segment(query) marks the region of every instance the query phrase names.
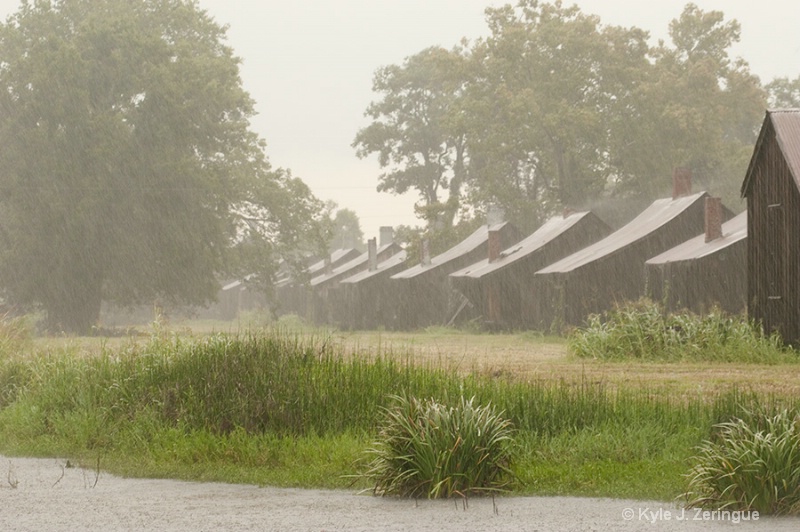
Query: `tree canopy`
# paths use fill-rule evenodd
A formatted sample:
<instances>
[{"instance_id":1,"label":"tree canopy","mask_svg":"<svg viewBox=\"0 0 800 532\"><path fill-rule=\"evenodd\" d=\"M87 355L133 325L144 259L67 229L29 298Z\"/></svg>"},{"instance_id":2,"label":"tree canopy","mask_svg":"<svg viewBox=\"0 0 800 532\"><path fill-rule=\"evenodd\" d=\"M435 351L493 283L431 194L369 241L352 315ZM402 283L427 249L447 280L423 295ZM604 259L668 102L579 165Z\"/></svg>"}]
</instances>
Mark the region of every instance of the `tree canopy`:
<instances>
[{"instance_id":1,"label":"tree canopy","mask_svg":"<svg viewBox=\"0 0 800 532\"><path fill-rule=\"evenodd\" d=\"M125 305L150 302L157 298L176 303L201 304L215 297L218 275L238 269L255 269L268 279L282 253L318 234L317 218L323 207L301 180L268 165L264 142L248 129L254 102L241 86L239 62L226 42L225 31L192 0L53 0L26 2L0 28L0 275L6 302L26 308L44 308L50 327L83 333L96 322L103 300Z\"/></svg>"},{"instance_id":2,"label":"tree canopy","mask_svg":"<svg viewBox=\"0 0 800 532\"><path fill-rule=\"evenodd\" d=\"M355 211L345 208L337 209L331 221L332 226L331 230L330 245L331 249L339 249L351 247L363 252L365 248L364 241L364 234L361 228L360 221Z\"/></svg>"},{"instance_id":3,"label":"tree canopy","mask_svg":"<svg viewBox=\"0 0 800 532\"><path fill-rule=\"evenodd\" d=\"M796 79L792 80L786 77L781 78L777 78L771 82L766 87L770 96L770 105L774 108L796 108L800 107L800 74Z\"/></svg>"},{"instance_id":4,"label":"tree canopy","mask_svg":"<svg viewBox=\"0 0 800 532\"><path fill-rule=\"evenodd\" d=\"M376 152L381 167L386 170L379 177L378 190L399 194L416 189L421 200L416 207L421 217L435 224L450 226L458 209L462 185L465 179L466 140L460 117L460 103L467 78L464 71L466 60L459 49L449 51L439 47L431 47L409 58L400 66L390 66L379 69L374 76L373 90L382 95L382 99L371 104L365 114L373 119L373 123L359 131L353 144L361 158Z\"/></svg>"},{"instance_id":5,"label":"tree canopy","mask_svg":"<svg viewBox=\"0 0 800 532\"><path fill-rule=\"evenodd\" d=\"M377 71L373 88L379 97L366 111L373 122L358 132L354 145L361 156L377 152L382 170L378 189L399 193L416 188L423 207L444 203L434 192L449 188L448 205L455 205L462 224L485 214L491 206L500 206L512 222L529 231L564 207L604 209L612 224L635 213L643 204L669 192L673 167L691 167L698 185L730 201L738 201L738 189L766 104L767 93L742 59L730 57L729 50L739 40L740 26L717 11L706 12L689 3L669 25L669 41L651 44L648 33L640 29L606 25L597 17L557 1L521 0L514 5L486 9L489 36L447 51L440 48L425 49L399 65L386 66ZM793 102L794 86L787 79L771 86L774 101ZM453 218L444 217L445 224L431 225L432 217L424 217L430 231L448 231Z\"/></svg>"}]
</instances>

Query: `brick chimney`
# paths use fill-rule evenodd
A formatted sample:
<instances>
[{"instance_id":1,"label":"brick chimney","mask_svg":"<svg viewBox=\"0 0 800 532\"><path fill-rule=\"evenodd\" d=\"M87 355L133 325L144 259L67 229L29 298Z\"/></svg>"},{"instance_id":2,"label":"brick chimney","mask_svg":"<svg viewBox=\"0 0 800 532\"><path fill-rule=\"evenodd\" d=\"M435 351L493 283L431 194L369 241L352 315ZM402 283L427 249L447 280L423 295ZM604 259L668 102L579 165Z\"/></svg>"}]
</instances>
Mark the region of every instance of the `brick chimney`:
<instances>
[{"instance_id":1,"label":"brick chimney","mask_svg":"<svg viewBox=\"0 0 800 532\"><path fill-rule=\"evenodd\" d=\"M421 248L420 252L421 252L420 262L422 266L429 266L431 263L430 248L430 244L428 238L423 238L421 244Z\"/></svg>"},{"instance_id":2,"label":"brick chimney","mask_svg":"<svg viewBox=\"0 0 800 532\"><path fill-rule=\"evenodd\" d=\"M672 198L676 199L680 197L690 195L692 190L692 174L691 169L683 167L678 167L673 169L673 189Z\"/></svg>"},{"instance_id":3,"label":"brick chimney","mask_svg":"<svg viewBox=\"0 0 800 532\"><path fill-rule=\"evenodd\" d=\"M500 256L502 249L502 233L498 230L494 230L490 229L488 232L488 238L487 242L488 246L488 258L489 262L493 262L497 260Z\"/></svg>"},{"instance_id":4,"label":"brick chimney","mask_svg":"<svg viewBox=\"0 0 800 532\"><path fill-rule=\"evenodd\" d=\"M723 236L722 231L722 218L723 216L721 198L710 197L706 197L704 206L705 208L705 242L710 242Z\"/></svg>"},{"instance_id":5,"label":"brick chimney","mask_svg":"<svg viewBox=\"0 0 800 532\"><path fill-rule=\"evenodd\" d=\"M369 271L376 271L378 266L377 253L377 243L375 238L373 238L368 240L368 267Z\"/></svg>"}]
</instances>

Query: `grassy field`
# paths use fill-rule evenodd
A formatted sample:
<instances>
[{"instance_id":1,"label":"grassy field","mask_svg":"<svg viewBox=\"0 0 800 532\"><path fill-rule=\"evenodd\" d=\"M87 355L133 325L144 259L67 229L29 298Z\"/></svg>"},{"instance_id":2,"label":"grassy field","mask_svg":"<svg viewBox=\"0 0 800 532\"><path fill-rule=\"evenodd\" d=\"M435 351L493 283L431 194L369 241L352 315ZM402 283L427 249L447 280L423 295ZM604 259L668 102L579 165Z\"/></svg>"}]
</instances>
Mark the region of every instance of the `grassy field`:
<instances>
[{"instance_id":1,"label":"grassy field","mask_svg":"<svg viewBox=\"0 0 800 532\"><path fill-rule=\"evenodd\" d=\"M306 327L283 329L289 333L311 341L334 346L346 354L370 357L379 355L430 367L444 367L462 374L478 374L524 381L553 381L601 383L611 387L641 388L672 394L701 395L735 387L767 394L800 395L800 366L789 363L769 364L710 362L667 362L616 360L586 360L570 355L566 339L554 336L540 336L533 333L505 334L482 334L443 329L417 332L373 331L342 331ZM33 343L34 351L67 351L78 357L95 356L104 349L113 350L150 340L151 335L146 332L130 337L36 338ZM171 332L185 338L200 338L215 332L234 333L247 332L235 323L217 322L180 322L171 327Z\"/></svg>"},{"instance_id":2,"label":"grassy field","mask_svg":"<svg viewBox=\"0 0 800 532\"><path fill-rule=\"evenodd\" d=\"M446 400L474 396L503 410L518 429L513 494L557 494L672 499L684 492L690 460L698 445L711 436L714 424L753 411L797 406L800 386L800 364L788 361L770 364L705 362L678 363L585 359L569 354L566 340L532 334L478 334L442 329L414 332L346 332L282 324L278 331L246 330L238 324L185 322L140 329L136 336L111 338L34 338L0 360L0 453L67 456L90 467L101 467L123 475L167 477L305 487L370 488L363 477L364 455L376 437L375 422L389 395L403 393Z\"/></svg>"}]
</instances>

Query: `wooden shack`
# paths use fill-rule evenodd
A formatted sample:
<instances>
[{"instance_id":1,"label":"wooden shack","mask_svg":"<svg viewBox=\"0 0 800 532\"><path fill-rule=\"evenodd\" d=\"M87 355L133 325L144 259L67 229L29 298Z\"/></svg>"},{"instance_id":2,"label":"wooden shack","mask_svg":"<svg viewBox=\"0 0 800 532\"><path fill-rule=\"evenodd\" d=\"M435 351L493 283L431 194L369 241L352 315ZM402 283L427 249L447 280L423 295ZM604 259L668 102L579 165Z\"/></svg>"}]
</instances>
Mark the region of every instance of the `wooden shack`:
<instances>
[{"instance_id":1,"label":"wooden shack","mask_svg":"<svg viewBox=\"0 0 800 532\"><path fill-rule=\"evenodd\" d=\"M588 315L609 310L616 304L642 297L645 293L645 261L702 232L704 225L704 201L708 194L704 192L691 194L691 174L679 168L673 176L673 197L656 200L633 220L605 238L536 272L535 277L537 288L543 294L544 316L556 330L566 326L578 326L583 324Z\"/></svg>"},{"instance_id":2,"label":"wooden shack","mask_svg":"<svg viewBox=\"0 0 800 532\"><path fill-rule=\"evenodd\" d=\"M400 246L393 242L386 243L378 248L374 238L368 242L368 251L310 280L309 304L307 313L309 320L319 324L335 324L344 312L343 306L344 302L339 289L340 281L369 268L371 260L375 265L389 258L401 251Z\"/></svg>"},{"instance_id":3,"label":"wooden shack","mask_svg":"<svg viewBox=\"0 0 800 532\"><path fill-rule=\"evenodd\" d=\"M548 220L532 234L518 243L502 251L493 244L494 232L490 232L489 256L465 268L449 275L454 288L465 295L479 311L481 321L485 327L491 330L507 330L542 329L550 325L543 322L541 308L534 283L534 272L603 238L611 232L611 228L591 212L566 212Z\"/></svg>"},{"instance_id":4,"label":"wooden shack","mask_svg":"<svg viewBox=\"0 0 800 532\"><path fill-rule=\"evenodd\" d=\"M231 281L224 284L221 288L218 295L217 302L211 307L216 313L216 317L226 320L233 320L243 312L267 308L269 307L269 302L266 294L250 284L255 275L248 275L244 279Z\"/></svg>"},{"instance_id":5,"label":"wooden shack","mask_svg":"<svg viewBox=\"0 0 800 532\"><path fill-rule=\"evenodd\" d=\"M334 324L340 327L352 330L394 329L397 318L397 296L392 289L395 284L389 277L406 269L407 251L401 250L393 256L341 281L339 286L343 297L343 313L340 321Z\"/></svg>"},{"instance_id":6,"label":"wooden shack","mask_svg":"<svg viewBox=\"0 0 800 532\"><path fill-rule=\"evenodd\" d=\"M277 313L281 315L290 314L295 314L302 317L307 317L308 311L309 285L310 280L359 256L360 252L353 248L343 248L334 250L329 256L313 262L304 272L305 279L297 279L287 274L280 278L275 285L275 290Z\"/></svg>"},{"instance_id":7,"label":"wooden shack","mask_svg":"<svg viewBox=\"0 0 800 532\"><path fill-rule=\"evenodd\" d=\"M484 225L457 245L429 260L425 258L421 263L398 273L392 276L393 290L397 297L397 327L404 329L414 329L434 325L446 325L461 307L461 303L449 285L448 278L450 274L488 256L489 231L495 231L501 250L520 240L518 232L513 225L507 222L491 225Z\"/></svg>"},{"instance_id":8,"label":"wooden shack","mask_svg":"<svg viewBox=\"0 0 800 532\"><path fill-rule=\"evenodd\" d=\"M748 313L751 318L761 323L766 332L779 332L786 343L797 344L800 339L800 242L800 109L767 110L741 190L742 196L746 198L748 217L747 275Z\"/></svg>"},{"instance_id":9,"label":"wooden shack","mask_svg":"<svg viewBox=\"0 0 800 532\"><path fill-rule=\"evenodd\" d=\"M706 198L706 232L646 261L646 275L648 295L652 299L663 303L667 310L673 312L687 309L700 315L716 307L731 314L745 312L747 297L746 285L747 211L743 212L725 223L721 222L722 207L719 198Z\"/></svg>"}]
</instances>

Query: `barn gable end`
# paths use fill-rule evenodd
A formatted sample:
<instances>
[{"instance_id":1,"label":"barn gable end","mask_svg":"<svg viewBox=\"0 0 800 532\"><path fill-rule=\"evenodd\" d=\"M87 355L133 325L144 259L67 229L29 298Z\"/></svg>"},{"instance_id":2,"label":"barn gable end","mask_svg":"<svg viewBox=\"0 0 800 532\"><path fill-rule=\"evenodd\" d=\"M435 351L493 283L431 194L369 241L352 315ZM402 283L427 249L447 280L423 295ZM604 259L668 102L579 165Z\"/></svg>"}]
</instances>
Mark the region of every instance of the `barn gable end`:
<instances>
[{"instance_id":1,"label":"barn gable end","mask_svg":"<svg viewBox=\"0 0 800 532\"><path fill-rule=\"evenodd\" d=\"M747 267L748 273L748 315L761 324L767 332L779 332L786 343L797 343L800 339L800 254L797 249L800 238L800 109L767 111L742 187L742 195L747 199L748 225Z\"/></svg>"}]
</instances>

